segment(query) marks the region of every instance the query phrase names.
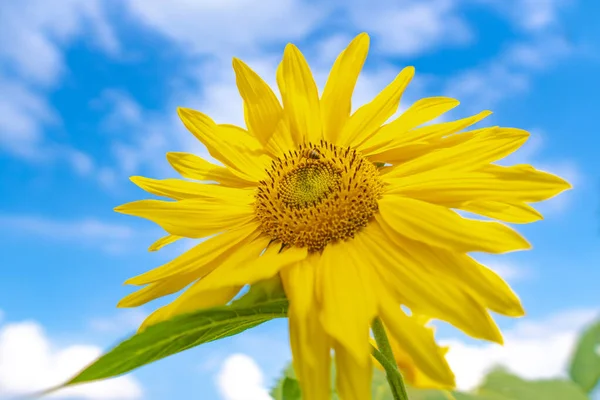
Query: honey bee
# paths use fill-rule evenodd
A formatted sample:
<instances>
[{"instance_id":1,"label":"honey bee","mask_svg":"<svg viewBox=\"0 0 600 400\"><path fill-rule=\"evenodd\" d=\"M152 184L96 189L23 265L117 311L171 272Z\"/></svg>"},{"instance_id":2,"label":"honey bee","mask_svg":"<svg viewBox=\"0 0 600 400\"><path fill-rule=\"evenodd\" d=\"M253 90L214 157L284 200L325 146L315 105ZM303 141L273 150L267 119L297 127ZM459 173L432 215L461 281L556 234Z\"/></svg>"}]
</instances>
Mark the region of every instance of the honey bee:
<instances>
[{"instance_id":1,"label":"honey bee","mask_svg":"<svg viewBox=\"0 0 600 400\"><path fill-rule=\"evenodd\" d=\"M320 155L318 151L315 149L310 149L307 154L307 158L318 160L316 159L320 159Z\"/></svg>"}]
</instances>

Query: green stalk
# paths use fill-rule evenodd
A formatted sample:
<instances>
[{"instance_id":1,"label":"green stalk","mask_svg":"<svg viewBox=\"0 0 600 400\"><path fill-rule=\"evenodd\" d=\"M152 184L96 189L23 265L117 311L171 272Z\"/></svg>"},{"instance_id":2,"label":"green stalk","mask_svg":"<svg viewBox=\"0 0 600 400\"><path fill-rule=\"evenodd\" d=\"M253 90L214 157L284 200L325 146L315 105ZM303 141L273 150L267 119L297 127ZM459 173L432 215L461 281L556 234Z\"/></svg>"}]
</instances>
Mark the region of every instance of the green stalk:
<instances>
[{"instance_id":1,"label":"green stalk","mask_svg":"<svg viewBox=\"0 0 600 400\"><path fill-rule=\"evenodd\" d=\"M373 348L373 355L385 369L387 380L393 394L394 400L408 400L408 397L402 376L397 366L393 352L391 347L384 327L382 322L379 318L375 318L371 326L375 340L377 344L377 349Z\"/></svg>"}]
</instances>

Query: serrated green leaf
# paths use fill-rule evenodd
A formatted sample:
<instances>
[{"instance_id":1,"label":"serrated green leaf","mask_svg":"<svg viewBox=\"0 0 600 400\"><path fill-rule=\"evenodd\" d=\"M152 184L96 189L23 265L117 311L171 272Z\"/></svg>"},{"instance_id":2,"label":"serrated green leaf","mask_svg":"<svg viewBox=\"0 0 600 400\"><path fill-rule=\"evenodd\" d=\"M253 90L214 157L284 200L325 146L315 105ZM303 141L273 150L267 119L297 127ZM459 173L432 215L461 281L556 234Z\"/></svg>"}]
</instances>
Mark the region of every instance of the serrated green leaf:
<instances>
[{"instance_id":1,"label":"serrated green leaf","mask_svg":"<svg viewBox=\"0 0 600 400\"><path fill-rule=\"evenodd\" d=\"M569 374L572 380L582 388L586 393L590 393L596 386L600 380L600 320L586 329L579 340L572 358L569 370Z\"/></svg>"},{"instance_id":2,"label":"serrated green leaf","mask_svg":"<svg viewBox=\"0 0 600 400\"><path fill-rule=\"evenodd\" d=\"M286 377L283 382L282 389L282 400L301 400L301 392L299 382L295 379L288 377Z\"/></svg>"},{"instance_id":3,"label":"serrated green leaf","mask_svg":"<svg viewBox=\"0 0 600 400\"><path fill-rule=\"evenodd\" d=\"M217 307L179 316L152 326L124 341L98 359L65 384L50 391L53 391L67 386L114 377L127 373L135 369L166 357L208 342L234 335L272 319L286 317L288 302L282 299L268 301L248 307L232 306Z\"/></svg>"},{"instance_id":4,"label":"serrated green leaf","mask_svg":"<svg viewBox=\"0 0 600 400\"><path fill-rule=\"evenodd\" d=\"M577 385L570 381L558 379L527 381L504 370L500 369L496 369L488 374L483 383L477 390L477 394L481 396L486 400L532 400L536 399L553 400L589 400L588 396Z\"/></svg>"}]
</instances>

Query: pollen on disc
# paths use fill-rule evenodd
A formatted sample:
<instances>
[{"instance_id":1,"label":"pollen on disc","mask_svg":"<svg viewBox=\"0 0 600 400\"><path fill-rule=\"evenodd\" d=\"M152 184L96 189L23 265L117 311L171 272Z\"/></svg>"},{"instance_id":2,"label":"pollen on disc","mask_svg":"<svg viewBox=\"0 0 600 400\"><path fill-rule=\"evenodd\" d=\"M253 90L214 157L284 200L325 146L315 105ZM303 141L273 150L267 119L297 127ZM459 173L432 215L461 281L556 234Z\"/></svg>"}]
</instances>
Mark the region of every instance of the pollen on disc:
<instances>
[{"instance_id":1,"label":"pollen on disc","mask_svg":"<svg viewBox=\"0 0 600 400\"><path fill-rule=\"evenodd\" d=\"M286 245L301 247L308 247L309 251L320 251L330 243L351 238L367 224L378 208L377 202L382 192L382 185L377 167L363 157L354 149L338 147L323 141L318 144L308 143L272 162L266 181L261 181L257 191L255 206L256 214L264 233Z\"/></svg>"}]
</instances>

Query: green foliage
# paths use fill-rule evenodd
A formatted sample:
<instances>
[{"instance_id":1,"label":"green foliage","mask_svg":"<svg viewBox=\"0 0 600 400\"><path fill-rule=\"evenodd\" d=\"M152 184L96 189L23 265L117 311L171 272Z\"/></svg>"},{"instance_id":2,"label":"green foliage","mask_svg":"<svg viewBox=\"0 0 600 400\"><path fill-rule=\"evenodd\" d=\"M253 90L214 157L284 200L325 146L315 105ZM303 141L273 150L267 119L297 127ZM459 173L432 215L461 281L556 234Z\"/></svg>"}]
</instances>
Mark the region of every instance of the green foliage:
<instances>
[{"instance_id":1,"label":"green foliage","mask_svg":"<svg viewBox=\"0 0 600 400\"><path fill-rule=\"evenodd\" d=\"M429 389L419 389L407 386L409 400L547 400L589 400L587 395L573 382L560 379L528 381L511 374L501 369L496 369L489 373L481 386L473 392L453 392ZM372 400L393 400L393 396L387 382L385 372L378 369L374 369L372 384ZM286 381L293 380L294 387L299 386L295 379L285 375L274 387L281 388ZM272 394L275 400L287 400L275 388ZM301 400L299 390L288 400Z\"/></svg>"},{"instance_id":2,"label":"green foliage","mask_svg":"<svg viewBox=\"0 0 600 400\"><path fill-rule=\"evenodd\" d=\"M600 321L594 324L584 331L579 340L571 362L569 373L572 381L579 385L586 393L590 393L600 380Z\"/></svg>"},{"instance_id":3,"label":"green foliage","mask_svg":"<svg viewBox=\"0 0 600 400\"><path fill-rule=\"evenodd\" d=\"M51 392L66 386L110 378L118 376L158 360L205 343L213 341L237 334L275 318L281 318L287 315L287 300L265 290L264 286L258 284L256 288L251 288L247 295L261 302L245 301L244 296L231 305L202 310L177 317L154 325L124 341L98 359L66 383L47 392Z\"/></svg>"},{"instance_id":4,"label":"green foliage","mask_svg":"<svg viewBox=\"0 0 600 400\"><path fill-rule=\"evenodd\" d=\"M284 371L283 376L278 380L276 384L272 389L270 393L271 397L272 397L276 400L284 400L284 383L288 380L293 380L297 382L293 367L290 363Z\"/></svg>"},{"instance_id":5,"label":"green foliage","mask_svg":"<svg viewBox=\"0 0 600 400\"><path fill-rule=\"evenodd\" d=\"M574 382L559 379L527 381L517 376L513 375L502 369L496 369L489 373L486 377L482 385L477 389L477 393L487 400L530 400L534 399L555 400L588 400L588 396Z\"/></svg>"}]
</instances>

